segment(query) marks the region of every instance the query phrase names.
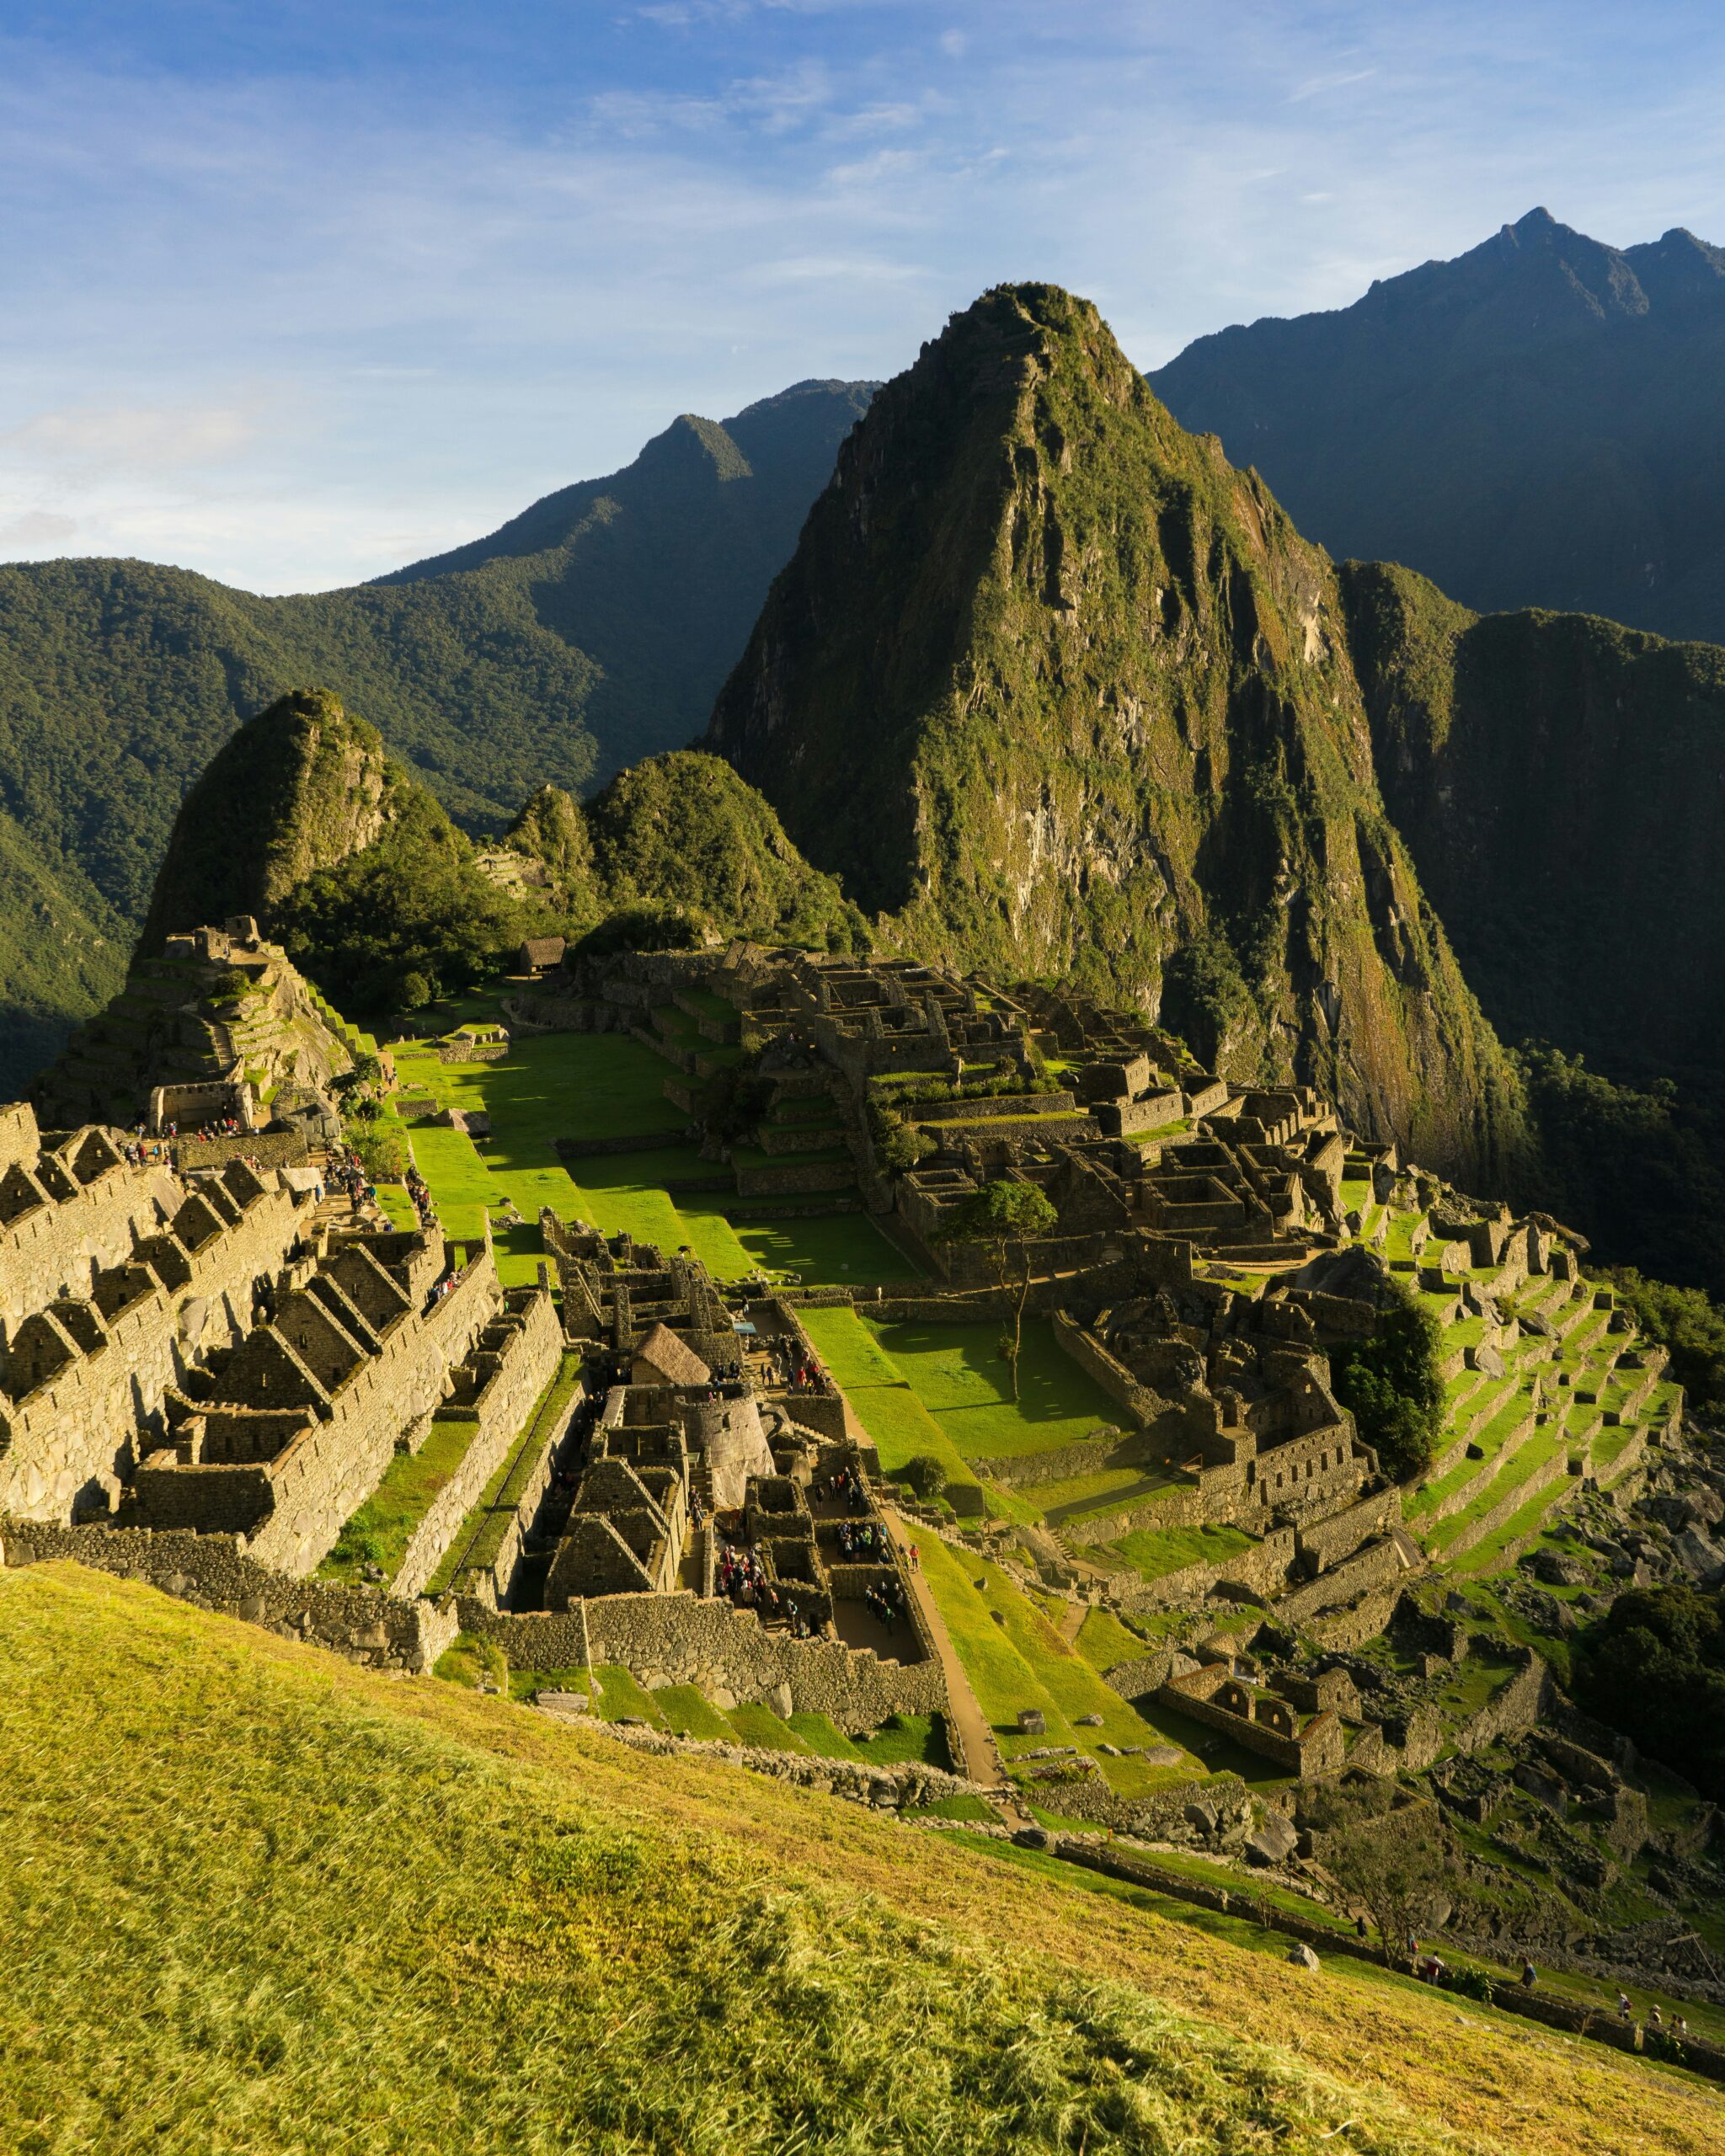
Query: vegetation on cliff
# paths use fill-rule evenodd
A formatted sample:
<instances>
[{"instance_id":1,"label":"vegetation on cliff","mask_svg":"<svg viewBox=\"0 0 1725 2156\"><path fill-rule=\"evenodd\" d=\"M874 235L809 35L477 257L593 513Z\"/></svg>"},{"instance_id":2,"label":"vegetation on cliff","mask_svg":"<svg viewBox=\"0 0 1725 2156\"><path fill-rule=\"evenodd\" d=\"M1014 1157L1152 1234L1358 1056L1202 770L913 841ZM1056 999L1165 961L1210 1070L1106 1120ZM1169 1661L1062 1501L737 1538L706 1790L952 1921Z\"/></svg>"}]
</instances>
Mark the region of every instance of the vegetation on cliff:
<instances>
[{"instance_id":1,"label":"vegetation on cliff","mask_svg":"<svg viewBox=\"0 0 1725 2156\"><path fill-rule=\"evenodd\" d=\"M1258 482L1175 424L1125 360L1093 307L1048 286L990 292L879 393L852 435L716 707L708 739L777 807L791 838L910 947L1009 976L1039 975L1153 1006L1166 995L1231 1076L1295 1074L1332 1091L1365 1130L1399 1133L1423 1159L1484 1182L1515 1155L1520 1135L1516 1081L1466 985L1379 795L1334 574Z\"/></svg>"}]
</instances>

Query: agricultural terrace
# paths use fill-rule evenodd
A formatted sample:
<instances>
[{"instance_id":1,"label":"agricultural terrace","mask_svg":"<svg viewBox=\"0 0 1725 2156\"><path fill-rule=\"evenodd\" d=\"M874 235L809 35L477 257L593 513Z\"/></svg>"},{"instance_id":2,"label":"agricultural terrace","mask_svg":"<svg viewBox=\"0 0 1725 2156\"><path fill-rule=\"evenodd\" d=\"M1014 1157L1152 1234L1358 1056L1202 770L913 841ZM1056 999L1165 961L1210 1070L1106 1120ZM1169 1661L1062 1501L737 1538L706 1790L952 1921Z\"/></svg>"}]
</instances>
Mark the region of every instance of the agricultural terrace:
<instances>
[{"instance_id":1,"label":"agricultural terrace","mask_svg":"<svg viewBox=\"0 0 1725 2156\"><path fill-rule=\"evenodd\" d=\"M737 1198L732 1173L702 1157L686 1135L690 1117L664 1093L670 1066L651 1049L624 1034L517 1034L502 1060L445 1063L435 1043L403 1043L393 1051L409 1115L409 1143L448 1233L478 1235L489 1214L505 1284L531 1282L542 1252L537 1222L541 1206L671 1249L686 1245L720 1281L756 1273L866 1286L914 1277L917 1268L862 1212L803 1214ZM430 1128L410 1112L414 1101L489 1115L491 1132L477 1141L461 1130ZM642 1150L579 1155L566 1162L558 1145L640 1140ZM398 1189L382 1193L393 1218L403 1201Z\"/></svg>"}]
</instances>

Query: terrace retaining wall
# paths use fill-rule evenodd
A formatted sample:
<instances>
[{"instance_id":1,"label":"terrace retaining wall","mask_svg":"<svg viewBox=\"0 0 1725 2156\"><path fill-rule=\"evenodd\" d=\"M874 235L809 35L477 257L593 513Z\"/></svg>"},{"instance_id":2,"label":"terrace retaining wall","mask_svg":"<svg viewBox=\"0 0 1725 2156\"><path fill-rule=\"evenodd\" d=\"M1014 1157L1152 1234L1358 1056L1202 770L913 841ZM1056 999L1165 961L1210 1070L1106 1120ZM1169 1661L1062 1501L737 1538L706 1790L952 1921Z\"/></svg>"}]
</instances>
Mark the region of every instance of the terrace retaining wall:
<instances>
[{"instance_id":1,"label":"terrace retaining wall","mask_svg":"<svg viewBox=\"0 0 1725 2156\"><path fill-rule=\"evenodd\" d=\"M75 1527L0 1518L0 1562L11 1568L35 1562L67 1561L147 1584L196 1606L228 1615L371 1666L425 1673L452 1641L458 1629L455 1614L423 1602L408 1602L375 1588L290 1577L248 1556L242 1536L168 1530Z\"/></svg>"}]
</instances>

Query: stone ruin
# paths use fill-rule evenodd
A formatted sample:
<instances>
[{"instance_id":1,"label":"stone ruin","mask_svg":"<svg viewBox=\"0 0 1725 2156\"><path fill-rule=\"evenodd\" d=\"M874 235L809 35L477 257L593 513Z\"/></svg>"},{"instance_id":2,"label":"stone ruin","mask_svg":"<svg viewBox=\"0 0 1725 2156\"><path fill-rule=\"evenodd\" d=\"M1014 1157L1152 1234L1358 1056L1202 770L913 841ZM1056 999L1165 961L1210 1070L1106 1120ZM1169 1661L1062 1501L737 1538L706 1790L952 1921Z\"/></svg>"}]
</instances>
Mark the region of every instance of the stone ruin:
<instances>
[{"instance_id":1,"label":"stone ruin","mask_svg":"<svg viewBox=\"0 0 1725 2156\"><path fill-rule=\"evenodd\" d=\"M544 1580L545 1610L578 1616L588 1641L625 1629L631 1668L686 1668L699 1662L716 1604L726 1619L751 1624L777 1653L789 1699L847 1717L944 1708L939 1662L879 1500L879 1468L872 1446L852 1430L842 1396L813 1373L818 1361L793 1310L775 1297L728 1306L697 1261L563 1223L546 1212L540 1226L558 1266L567 1323L603 1394ZM856 1696L832 1689L848 1668Z\"/></svg>"}]
</instances>

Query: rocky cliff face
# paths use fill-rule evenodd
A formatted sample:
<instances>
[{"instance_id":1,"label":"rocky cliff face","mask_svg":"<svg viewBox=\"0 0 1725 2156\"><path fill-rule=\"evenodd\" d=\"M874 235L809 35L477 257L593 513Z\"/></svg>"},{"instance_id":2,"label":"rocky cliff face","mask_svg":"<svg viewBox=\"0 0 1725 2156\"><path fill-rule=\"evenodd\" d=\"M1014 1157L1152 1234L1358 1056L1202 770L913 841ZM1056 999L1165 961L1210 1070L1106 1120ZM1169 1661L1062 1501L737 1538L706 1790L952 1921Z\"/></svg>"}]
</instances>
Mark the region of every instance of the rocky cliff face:
<instances>
[{"instance_id":1,"label":"rocky cliff face","mask_svg":"<svg viewBox=\"0 0 1725 2156\"><path fill-rule=\"evenodd\" d=\"M1237 1076L1290 1073L1335 1093L1360 1128L1407 1138L1423 1158L1489 1182L1520 1143L1516 1087L1384 809L1333 568L1298 536L1257 477L1230 468L1215 441L1184 434L1127 362L1093 307L1052 287L1022 286L988 293L881 392L850 438L715 711L708 741L768 796L793 841L907 942L1001 974L1055 974L1155 1009Z\"/></svg>"},{"instance_id":2,"label":"rocky cliff face","mask_svg":"<svg viewBox=\"0 0 1725 2156\"><path fill-rule=\"evenodd\" d=\"M377 729L349 713L329 691L292 691L240 729L213 759L179 808L154 889L138 947L152 953L165 935L248 913L266 922L279 903L316 871L334 867L377 840L391 819L398 792Z\"/></svg>"},{"instance_id":3,"label":"rocky cliff face","mask_svg":"<svg viewBox=\"0 0 1725 2156\"><path fill-rule=\"evenodd\" d=\"M1525 612L1478 617L1408 570L1350 563L1340 573L1383 796L1491 1018L1509 1038L1542 1037L1630 1077L1673 1075L1716 1085L1725 1070L1725 653L1712 644L1672 643L1588 616Z\"/></svg>"}]
</instances>

